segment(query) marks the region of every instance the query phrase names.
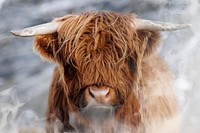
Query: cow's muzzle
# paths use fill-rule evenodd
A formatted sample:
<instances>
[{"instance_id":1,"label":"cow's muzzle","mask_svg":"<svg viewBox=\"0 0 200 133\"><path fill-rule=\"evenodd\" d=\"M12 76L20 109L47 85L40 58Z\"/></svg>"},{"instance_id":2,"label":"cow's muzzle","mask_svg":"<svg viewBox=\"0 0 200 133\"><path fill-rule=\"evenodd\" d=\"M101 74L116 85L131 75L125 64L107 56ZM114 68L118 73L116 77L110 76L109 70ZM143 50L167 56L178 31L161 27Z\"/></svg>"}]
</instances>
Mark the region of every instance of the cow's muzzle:
<instances>
[{"instance_id":1,"label":"cow's muzzle","mask_svg":"<svg viewBox=\"0 0 200 133\"><path fill-rule=\"evenodd\" d=\"M108 86L88 85L90 86L85 87L84 91L83 91L80 99L79 100L79 107L82 114L82 115L91 120L99 120L101 121L108 118L112 116L117 104L116 100L117 101L116 93L112 87Z\"/></svg>"}]
</instances>

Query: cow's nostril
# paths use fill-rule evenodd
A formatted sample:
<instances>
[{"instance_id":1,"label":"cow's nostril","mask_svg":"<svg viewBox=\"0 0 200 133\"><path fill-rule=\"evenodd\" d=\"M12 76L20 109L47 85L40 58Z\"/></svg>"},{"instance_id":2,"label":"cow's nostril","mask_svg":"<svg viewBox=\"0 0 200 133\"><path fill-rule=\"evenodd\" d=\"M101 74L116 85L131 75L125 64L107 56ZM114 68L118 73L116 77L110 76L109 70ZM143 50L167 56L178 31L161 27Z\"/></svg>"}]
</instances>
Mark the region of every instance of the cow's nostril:
<instances>
[{"instance_id":1,"label":"cow's nostril","mask_svg":"<svg viewBox=\"0 0 200 133\"><path fill-rule=\"evenodd\" d=\"M110 90L109 87L91 87L89 88L89 92L91 96L91 97L96 98L101 97L102 98L106 98L109 93Z\"/></svg>"}]
</instances>

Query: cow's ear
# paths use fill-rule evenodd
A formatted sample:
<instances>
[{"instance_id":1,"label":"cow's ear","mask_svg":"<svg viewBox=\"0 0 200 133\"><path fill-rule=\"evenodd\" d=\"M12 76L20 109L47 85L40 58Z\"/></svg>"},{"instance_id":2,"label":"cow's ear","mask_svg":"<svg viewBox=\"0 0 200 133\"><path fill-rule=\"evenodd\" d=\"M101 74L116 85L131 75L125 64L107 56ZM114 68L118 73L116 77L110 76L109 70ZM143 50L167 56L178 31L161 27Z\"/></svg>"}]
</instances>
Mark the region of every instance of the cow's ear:
<instances>
[{"instance_id":1,"label":"cow's ear","mask_svg":"<svg viewBox=\"0 0 200 133\"><path fill-rule=\"evenodd\" d=\"M140 46L144 53L144 57L148 57L149 56L154 52L155 52L158 46L159 46L160 38L160 32L155 30L149 30L143 29L145 30L138 30L137 32L140 43L141 46Z\"/></svg>"},{"instance_id":2,"label":"cow's ear","mask_svg":"<svg viewBox=\"0 0 200 133\"><path fill-rule=\"evenodd\" d=\"M54 61L55 59L54 60L55 56L55 52L57 48L58 44L57 33L52 33L54 34L43 35L39 35L35 36L35 43L34 47L43 58L49 61Z\"/></svg>"}]
</instances>

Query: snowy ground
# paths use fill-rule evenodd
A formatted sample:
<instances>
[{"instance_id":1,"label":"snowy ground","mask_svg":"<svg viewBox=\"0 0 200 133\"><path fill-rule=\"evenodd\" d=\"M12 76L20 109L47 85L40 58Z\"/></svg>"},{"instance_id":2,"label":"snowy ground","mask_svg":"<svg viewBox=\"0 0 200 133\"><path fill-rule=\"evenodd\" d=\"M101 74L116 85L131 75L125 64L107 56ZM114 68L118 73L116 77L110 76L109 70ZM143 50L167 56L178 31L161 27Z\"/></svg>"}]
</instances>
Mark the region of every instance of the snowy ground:
<instances>
[{"instance_id":1,"label":"snowy ground","mask_svg":"<svg viewBox=\"0 0 200 133\"><path fill-rule=\"evenodd\" d=\"M47 100L48 87L51 79L52 72L54 65L41 60L32 50L33 38L18 38L10 35L9 31L13 29L17 29L42 23L50 21L52 18L62 16L66 14L80 12L96 10L111 10L121 12L133 12L142 18L174 22L180 23L185 22L190 23L193 25L191 29L162 33L163 36L162 43L158 51L161 56L167 61L174 75L174 82L181 109L182 117L181 123L182 129L181 133L200 133L199 123L200 125L200 108L199 104L200 96L200 44L200 4L199 0L132 0L122 0L118 1L114 0L49 0L0 0L0 81L0 133L14 133L18 126L22 127L28 125L34 127L40 127L42 126Z\"/></svg>"}]
</instances>

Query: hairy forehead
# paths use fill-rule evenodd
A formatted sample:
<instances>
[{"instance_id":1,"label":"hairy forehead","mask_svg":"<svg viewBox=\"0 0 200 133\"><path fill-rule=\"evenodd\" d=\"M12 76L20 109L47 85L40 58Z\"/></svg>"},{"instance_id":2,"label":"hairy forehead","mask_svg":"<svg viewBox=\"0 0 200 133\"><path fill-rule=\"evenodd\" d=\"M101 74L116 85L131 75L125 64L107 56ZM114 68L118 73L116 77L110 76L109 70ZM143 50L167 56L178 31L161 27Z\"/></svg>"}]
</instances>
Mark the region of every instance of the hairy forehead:
<instances>
[{"instance_id":1,"label":"hairy forehead","mask_svg":"<svg viewBox=\"0 0 200 133\"><path fill-rule=\"evenodd\" d=\"M126 14L125 16L115 13L100 12L96 13L93 13L85 13L79 16L73 15L75 16L70 16L66 19L64 24L60 28L58 33L59 43L64 51L61 53L65 53L67 58L74 58L77 62L79 59L82 63L85 59L90 60L96 59L102 57L103 61L117 62L126 56L132 51L134 46L137 39L135 37L136 33L130 24L131 22Z\"/></svg>"}]
</instances>

